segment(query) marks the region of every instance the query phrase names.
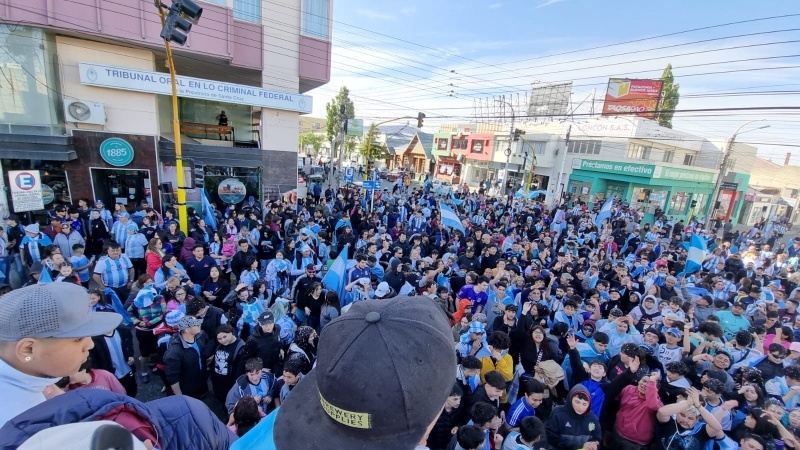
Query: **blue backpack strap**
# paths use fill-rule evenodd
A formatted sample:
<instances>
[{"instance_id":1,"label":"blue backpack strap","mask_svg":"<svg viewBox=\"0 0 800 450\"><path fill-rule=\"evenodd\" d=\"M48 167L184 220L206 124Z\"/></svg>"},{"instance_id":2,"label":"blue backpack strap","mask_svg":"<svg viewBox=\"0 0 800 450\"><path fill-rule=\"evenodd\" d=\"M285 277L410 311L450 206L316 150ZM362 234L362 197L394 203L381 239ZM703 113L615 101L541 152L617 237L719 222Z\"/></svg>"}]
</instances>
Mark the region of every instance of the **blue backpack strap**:
<instances>
[{"instance_id":1,"label":"blue backpack strap","mask_svg":"<svg viewBox=\"0 0 800 450\"><path fill-rule=\"evenodd\" d=\"M749 364L749 367L754 367L767 358L767 356L763 356L753 361Z\"/></svg>"}]
</instances>

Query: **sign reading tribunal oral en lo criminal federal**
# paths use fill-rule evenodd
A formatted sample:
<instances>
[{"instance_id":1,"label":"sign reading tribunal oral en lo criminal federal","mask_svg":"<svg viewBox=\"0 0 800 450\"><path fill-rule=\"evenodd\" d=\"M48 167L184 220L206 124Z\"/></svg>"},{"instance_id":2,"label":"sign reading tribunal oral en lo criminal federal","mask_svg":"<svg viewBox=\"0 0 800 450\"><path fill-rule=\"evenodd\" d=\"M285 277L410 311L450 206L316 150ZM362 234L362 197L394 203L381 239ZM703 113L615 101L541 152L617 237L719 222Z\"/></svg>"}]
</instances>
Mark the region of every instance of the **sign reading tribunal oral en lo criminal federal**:
<instances>
[{"instance_id":1,"label":"sign reading tribunal oral en lo criminal federal","mask_svg":"<svg viewBox=\"0 0 800 450\"><path fill-rule=\"evenodd\" d=\"M307 113L312 111L312 96L264 89L257 87L177 75L176 80L178 96L182 97L242 104L259 107ZM168 73L154 72L120 67L86 63L79 63L80 82L85 85L165 95L171 95L171 81Z\"/></svg>"}]
</instances>

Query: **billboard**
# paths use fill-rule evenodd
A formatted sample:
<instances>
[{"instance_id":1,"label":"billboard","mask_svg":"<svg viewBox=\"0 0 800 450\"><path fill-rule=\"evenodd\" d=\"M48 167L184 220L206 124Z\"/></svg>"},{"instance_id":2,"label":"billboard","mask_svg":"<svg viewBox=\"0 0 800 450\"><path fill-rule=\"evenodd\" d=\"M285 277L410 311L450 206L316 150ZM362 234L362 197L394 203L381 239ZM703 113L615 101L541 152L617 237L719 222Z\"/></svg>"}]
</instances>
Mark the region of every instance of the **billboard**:
<instances>
[{"instance_id":1,"label":"billboard","mask_svg":"<svg viewBox=\"0 0 800 450\"><path fill-rule=\"evenodd\" d=\"M663 85L663 80L628 79L612 78L609 82L603 108L602 115L635 115L650 119L654 119Z\"/></svg>"},{"instance_id":2,"label":"billboard","mask_svg":"<svg viewBox=\"0 0 800 450\"><path fill-rule=\"evenodd\" d=\"M544 85L534 85L531 90L530 98L528 106L528 116L533 117L542 117L567 115L568 113L571 96L572 82L554 84Z\"/></svg>"}]
</instances>

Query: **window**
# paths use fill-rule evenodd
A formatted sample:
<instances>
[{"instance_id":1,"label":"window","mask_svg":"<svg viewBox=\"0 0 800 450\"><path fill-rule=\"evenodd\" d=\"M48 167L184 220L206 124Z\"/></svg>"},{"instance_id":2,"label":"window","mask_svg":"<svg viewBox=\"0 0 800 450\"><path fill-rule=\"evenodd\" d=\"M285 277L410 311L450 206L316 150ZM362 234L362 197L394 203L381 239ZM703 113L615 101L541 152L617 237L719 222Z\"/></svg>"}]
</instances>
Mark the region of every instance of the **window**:
<instances>
[{"instance_id":1,"label":"window","mask_svg":"<svg viewBox=\"0 0 800 450\"><path fill-rule=\"evenodd\" d=\"M680 192L672 195L670 199L668 210L667 214L672 215L683 215L686 211L686 210L691 193Z\"/></svg>"},{"instance_id":2,"label":"window","mask_svg":"<svg viewBox=\"0 0 800 450\"><path fill-rule=\"evenodd\" d=\"M325 40L328 40L330 36L329 27L329 0L303 0L303 34L307 36Z\"/></svg>"},{"instance_id":3,"label":"window","mask_svg":"<svg viewBox=\"0 0 800 450\"><path fill-rule=\"evenodd\" d=\"M684 157L683 165L689 166L693 166L696 158L696 155L692 154L686 154Z\"/></svg>"},{"instance_id":4,"label":"window","mask_svg":"<svg viewBox=\"0 0 800 450\"><path fill-rule=\"evenodd\" d=\"M465 139L456 139L454 138L451 143L451 149L457 149L466 150L468 147L467 140Z\"/></svg>"},{"instance_id":5,"label":"window","mask_svg":"<svg viewBox=\"0 0 800 450\"><path fill-rule=\"evenodd\" d=\"M260 24L261 22L261 0L234 0L233 7L234 5L234 18Z\"/></svg>"},{"instance_id":6,"label":"window","mask_svg":"<svg viewBox=\"0 0 800 450\"><path fill-rule=\"evenodd\" d=\"M629 144L627 153L627 157L631 159L649 159L650 155L651 149L650 147L645 147L639 144Z\"/></svg>"},{"instance_id":7,"label":"window","mask_svg":"<svg viewBox=\"0 0 800 450\"><path fill-rule=\"evenodd\" d=\"M663 157L662 162L668 163L672 163L675 155L675 151L673 150L669 150L664 152L664 156Z\"/></svg>"},{"instance_id":8,"label":"window","mask_svg":"<svg viewBox=\"0 0 800 450\"><path fill-rule=\"evenodd\" d=\"M542 141L536 141L534 142L522 142L522 147L523 153L527 151L530 154L543 155L545 151L546 146L546 142Z\"/></svg>"},{"instance_id":9,"label":"window","mask_svg":"<svg viewBox=\"0 0 800 450\"><path fill-rule=\"evenodd\" d=\"M447 149L449 139L447 138L437 138L436 141L436 149L440 151L446 151Z\"/></svg>"},{"instance_id":10,"label":"window","mask_svg":"<svg viewBox=\"0 0 800 450\"><path fill-rule=\"evenodd\" d=\"M472 145L471 152L474 153L482 153L484 148L485 144L483 140L474 140L472 141Z\"/></svg>"},{"instance_id":11,"label":"window","mask_svg":"<svg viewBox=\"0 0 800 450\"><path fill-rule=\"evenodd\" d=\"M566 151L569 153L592 154L599 154L601 145L601 141L591 140L576 140L574 141L570 141ZM542 142L542 153L544 150L544 142Z\"/></svg>"}]
</instances>

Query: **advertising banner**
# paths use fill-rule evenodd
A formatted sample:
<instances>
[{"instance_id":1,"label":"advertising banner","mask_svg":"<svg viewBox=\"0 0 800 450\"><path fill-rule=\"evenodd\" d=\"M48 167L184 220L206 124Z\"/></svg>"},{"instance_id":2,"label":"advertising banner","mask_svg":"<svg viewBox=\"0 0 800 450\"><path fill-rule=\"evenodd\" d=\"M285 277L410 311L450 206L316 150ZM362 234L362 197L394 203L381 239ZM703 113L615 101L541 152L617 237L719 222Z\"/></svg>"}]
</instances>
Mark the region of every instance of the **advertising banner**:
<instances>
[{"instance_id":1,"label":"advertising banner","mask_svg":"<svg viewBox=\"0 0 800 450\"><path fill-rule=\"evenodd\" d=\"M635 115L646 118L654 119L664 81L658 80L630 79L613 78L609 81L602 114L607 116L624 115Z\"/></svg>"}]
</instances>

